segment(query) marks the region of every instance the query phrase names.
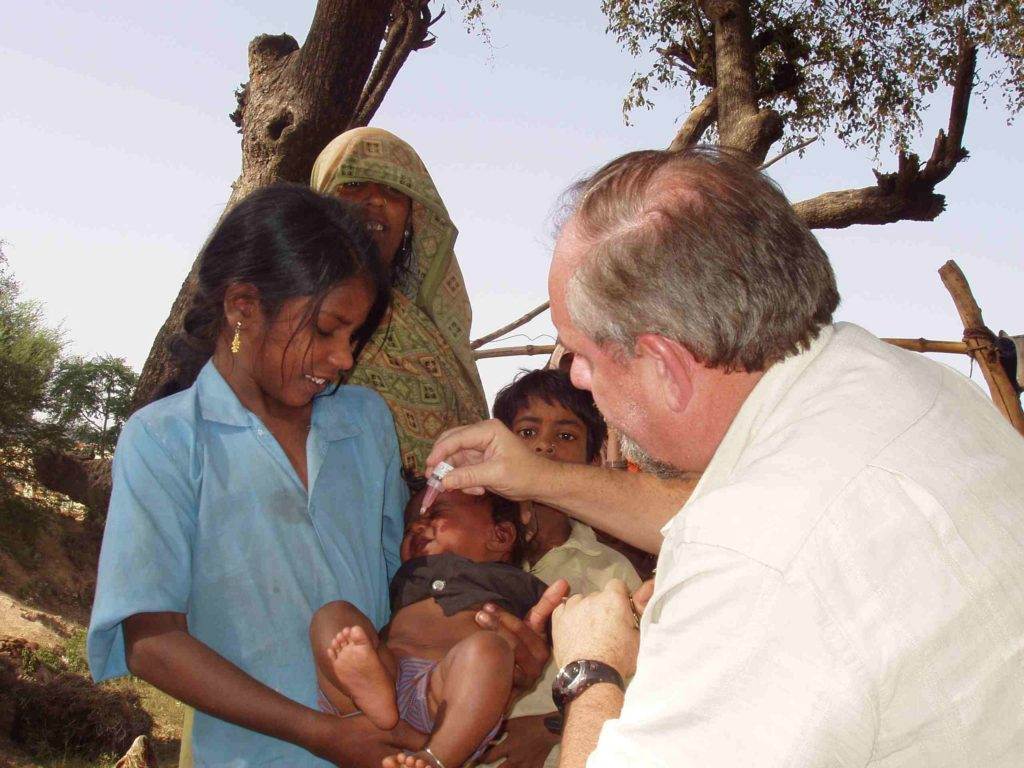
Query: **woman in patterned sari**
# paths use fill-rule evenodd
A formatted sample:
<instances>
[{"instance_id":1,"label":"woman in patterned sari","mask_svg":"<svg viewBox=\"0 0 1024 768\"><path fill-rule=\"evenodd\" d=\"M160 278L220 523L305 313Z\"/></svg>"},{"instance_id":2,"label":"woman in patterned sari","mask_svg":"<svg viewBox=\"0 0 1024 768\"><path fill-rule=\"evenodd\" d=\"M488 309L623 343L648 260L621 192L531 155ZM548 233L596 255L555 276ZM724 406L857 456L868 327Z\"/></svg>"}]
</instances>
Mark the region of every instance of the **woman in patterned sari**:
<instances>
[{"instance_id":1,"label":"woman in patterned sari","mask_svg":"<svg viewBox=\"0 0 1024 768\"><path fill-rule=\"evenodd\" d=\"M457 231L420 157L406 142L379 128L357 128L338 136L324 148L314 164L310 184L315 190L351 201L362 209L385 264L389 264L393 281L391 312L366 347L348 381L374 389L386 400L394 416L406 477L423 474L425 460L437 436L446 429L487 418L487 407L469 340L471 306L453 249Z\"/></svg>"}]
</instances>

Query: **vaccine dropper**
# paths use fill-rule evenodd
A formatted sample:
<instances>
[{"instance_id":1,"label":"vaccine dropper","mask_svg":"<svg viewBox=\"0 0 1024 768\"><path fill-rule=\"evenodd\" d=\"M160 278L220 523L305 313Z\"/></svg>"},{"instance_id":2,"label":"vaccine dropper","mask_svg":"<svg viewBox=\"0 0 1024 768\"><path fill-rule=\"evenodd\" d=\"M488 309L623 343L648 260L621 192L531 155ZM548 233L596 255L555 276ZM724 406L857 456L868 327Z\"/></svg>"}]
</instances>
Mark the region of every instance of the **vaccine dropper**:
<instances>
[{"instance_id":1,"label":"vaccine dropper","mask_svg":"<svg viewBox=\"0 0 1024 768\"><path fill-rule=\"evenodd\" d=\"M427 480L427 490L423 499L420 510L420 516L425 515L443 489L443 478L455 468L446 462L443 461L438 463L430 477Z\"/></svg>"}]
</instances>

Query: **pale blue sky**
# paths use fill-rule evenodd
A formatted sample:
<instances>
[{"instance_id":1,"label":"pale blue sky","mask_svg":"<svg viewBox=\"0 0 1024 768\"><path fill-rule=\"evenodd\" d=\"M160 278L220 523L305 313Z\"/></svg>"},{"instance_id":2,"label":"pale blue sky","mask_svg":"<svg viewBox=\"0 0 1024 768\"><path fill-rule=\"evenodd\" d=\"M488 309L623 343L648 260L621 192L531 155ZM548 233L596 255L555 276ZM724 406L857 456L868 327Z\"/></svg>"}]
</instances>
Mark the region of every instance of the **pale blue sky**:
<instances>
[{"instance_id":1,"label":"pale blue sky","mask_svg":"<svg viewBox=\"0 0 1024 768\"><path fill-rule=\"evenodd\" d=\"M234 108L233 90L247 78L246 45L255 34L287 32L302 40L315 6L314 0L153 3L37 0L9 5L0 35L0 137L0 238L26 294L44 300L52 322L62 322L74 352L119 354L139 369L198 248L222 209L240 164L239 137L226 115ZM466 33L454 8L438 26L436 46L412 55L373 122L406 138L423 156L461 233L456 247L475 308L474 336L492 330L544 300L551 245L551 210L561 190L575 178L626 150L667 145L686 106L683 93L661 93L657 110L634 115L635 125L625 126L619 107L636 64L605 33L598 1L508 0L487 14L495 48ZM1022 331L1019 258L1024 221L1019 185L1024 166L1018 127L1009 126L997 97L986 108L976 99L965 137L971 156L939 190L947 195L948 209L934 224L907 223L818 233L835 266L843 299L839 315L882 335L958 339L963 329L935 270L955 257L968 276L990 327ZM793 155L772 168L773 175L793 201L834 189L873 184L870 153L849 151L827 136L800 159ZM481 362L489 397L520 367L540 364L541 358ZM936 129L946 121L946 93L940 93L916 148L927 156ZM540 344L551 327L545 315L527 328ZM888 171L896 161L884 154L878 164Z\"/></svg>"}]
</instances>

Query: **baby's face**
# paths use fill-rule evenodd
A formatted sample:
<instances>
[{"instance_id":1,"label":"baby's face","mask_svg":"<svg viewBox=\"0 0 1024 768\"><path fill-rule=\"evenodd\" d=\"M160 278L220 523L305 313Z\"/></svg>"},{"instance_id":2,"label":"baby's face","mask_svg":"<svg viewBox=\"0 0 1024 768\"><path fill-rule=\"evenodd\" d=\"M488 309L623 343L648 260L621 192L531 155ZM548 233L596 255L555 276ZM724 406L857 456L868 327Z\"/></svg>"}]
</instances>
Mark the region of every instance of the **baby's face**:
<instances>
[{"instance_id":1,"label":"baby's face","mask_svg":"<svg viewBox=\"0 0 1024 768\"><path fill-rule=\"evenodd\" d=\"M440 494L425 516L419 517L418 513L423 493L413 496L407 508L405 535L402 542L400 553L403 562L415 557L448 553L456 554L477 562L492 561L496 559L494 549L487 546L494 542L495 528L491 511L491 502L485 497L468 495L458 491L449 491Z\"/></svg>"},{"instance_id":2,"label":"baby's face","mask_svg":"<svg viewBox=\"0 0 1024 768\"><path fill-rule=\"evenodd\" d=\"M528 397L526 406L517 413L512 425L512 431L525 440L534 451L554 460L582 464L587 463L587 428L583 421L569 409L558 403L549 403L538 397Z\"/></svg>"}]
</instances>

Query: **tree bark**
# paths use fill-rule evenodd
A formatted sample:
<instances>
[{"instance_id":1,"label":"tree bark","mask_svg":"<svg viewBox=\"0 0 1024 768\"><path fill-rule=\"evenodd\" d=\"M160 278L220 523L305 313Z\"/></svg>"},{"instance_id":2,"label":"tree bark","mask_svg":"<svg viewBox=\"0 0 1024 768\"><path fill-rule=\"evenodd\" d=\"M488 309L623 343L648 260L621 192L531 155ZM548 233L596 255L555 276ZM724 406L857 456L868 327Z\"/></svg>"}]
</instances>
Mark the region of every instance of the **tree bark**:
<instances>
[{"instance_id":1,"label":"tree bark","mask_svg":"<svg viewBox=\"0 0 1024 768\"><path fill-rule=\"evenodd\" d=\"M238 109L233 116L242 134L242 167L227 204L228 209L254 189L280 181L306 183L315 157L330 140L354 123L362 106L362 119L369 119L408 53L424 45L430 21L426 0L319 0L305 43L301 46L289 35L260 35L249 46L249 80L237 93ZM193 380L198 370L180 370L170 353L170 342L178 334L195 290L197 263L193 264L153 345L138 382L132 409L137 409L158 397L172 379L185 386ZM397 30L384 45L389 62L373 70L387 32L392 27Z\"/></svg>"},{"instance_id":2,"label":"tree bark","mask_svg":"<svg viewBox=\"0 0 1024 768\"><path fill-rule=\"evenodd\" d=\"M715 93L717 97L717 121L721 145L748 153L758 165L763 161L770 147L782 136L783 125L780 115L773 109L759 109L755 75L756 67L749 3L742 0L705 0L702 8L714 25L715 57Z\"/></svg>"},{"instance_id":3,"label":"tree bark","mask_svg":"<svg viewBox=\"0 0 1024 768\"><path fill-rule=\"evenodd\" d=\"M326 144L345 129L368 123L410 52L430 46L429 28L435 20L428 11L429 0L319 0L304 45L287 34L257 36L248 49L249 79L236 93L237 109L231 116L242 136L242 162L225 210L259 187L282 181L307 183L314 159ZM198 260L187 275L143 367L133 399L132 410L136 410L164 394L169 385L188 386L198 373L198 367L184 371L171 354L171 341L179 334L196 288ZM111 490L110 460L87 460L72 454L50 452L35 459L38 482L85 505L97 516L105 515Z\"/></svg>"}]
</instances>

